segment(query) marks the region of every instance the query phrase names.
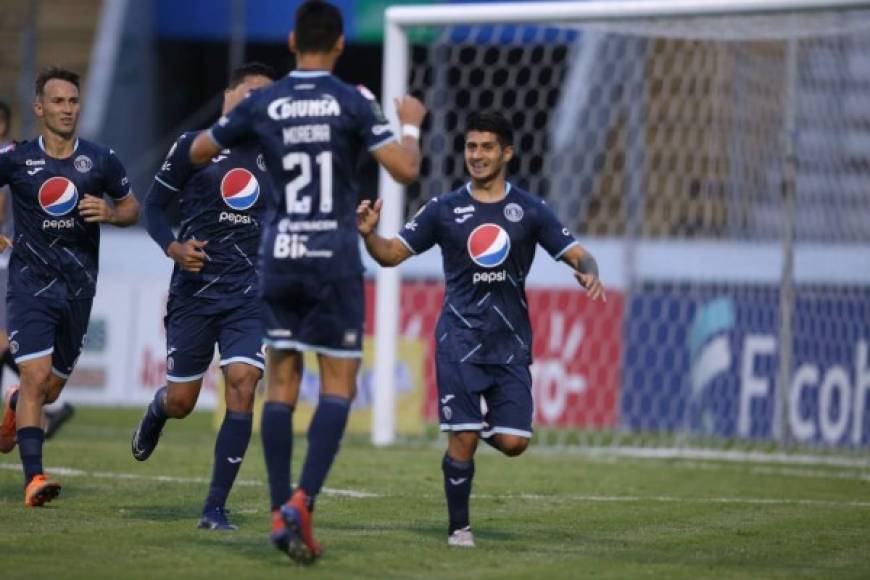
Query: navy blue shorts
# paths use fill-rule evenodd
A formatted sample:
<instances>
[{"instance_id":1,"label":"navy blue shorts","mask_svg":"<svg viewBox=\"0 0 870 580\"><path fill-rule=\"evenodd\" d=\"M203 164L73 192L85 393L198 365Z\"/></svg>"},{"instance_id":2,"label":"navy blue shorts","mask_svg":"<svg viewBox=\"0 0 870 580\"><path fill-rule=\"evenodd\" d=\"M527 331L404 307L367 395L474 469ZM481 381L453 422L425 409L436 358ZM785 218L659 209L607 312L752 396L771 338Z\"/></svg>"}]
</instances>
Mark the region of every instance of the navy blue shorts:
<instances>
[{"instance_id":1,"label":"navy blue shorts","mask_svg":"<svg viewBox=\"0 0 870 580\"><path fill-rule=\"evenodd\" d=\"M532 434L533 407L531 374L528 365L459 363L436 357L436 374L438 387L440 431L480 431L484 438L500 433L530 438Z\"/></svg>"},{"instance_id":2,"label":"navy blue shorts","mask_svg":"<svg viewBox=\"0 0 870 580\"><path fill-rule=\"evenodd\" d=\"M189 382L203 377L213 359L215 344L219 347L221 367L233 363L245 363L263 370L265 366L263 347L263 328L260 316L261 310L258 298L244 298L220 300L170 295L165 320L167 340L167 379L173 382Z\"/></svg>"},{"instance_id":3,"label":"navy blue shorts","mask_svg":"<svg viewBox=\"0 0 870 580\"><path fill-rule=\"evenodd\" d=\"M66 380L73 370L83 347L92 307L92 299L78 300L60 300L10 293L7 298L8 335L10 342L10 350L16 362L20 363L51 354L52 373Z\"/></svg>"},{"instance_id":4,"label":"navy blue shorts","mask_svg":"<svg viewBox=\"0 0 870 580\"><path fill-rule=\"evenodd\" d=\"M280 284L270 284L268 289L263 291L263 316L266 332L266 344L279 350L308 350L333 357L360 358L362 354L364 315L364 293L362 276L358 275L324 282L297 281Z\"/></svg>"}]
</instances>

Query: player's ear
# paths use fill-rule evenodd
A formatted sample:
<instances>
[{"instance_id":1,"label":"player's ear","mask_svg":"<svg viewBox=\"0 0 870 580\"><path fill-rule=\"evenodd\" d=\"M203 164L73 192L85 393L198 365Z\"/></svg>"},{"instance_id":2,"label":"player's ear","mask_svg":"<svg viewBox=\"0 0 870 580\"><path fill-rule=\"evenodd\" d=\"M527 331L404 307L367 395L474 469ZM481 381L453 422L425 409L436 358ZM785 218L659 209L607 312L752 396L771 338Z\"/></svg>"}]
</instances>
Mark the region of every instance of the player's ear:
<instances>
[{"instance_id":1,"label":"player's ear","mask_svg":"<svg viewBox=\"0 0 870 580\"><path fill-rule=\"evenodd\" d=\"M297 50L296 42L295 33L294 31L291 31L288 38L288 44L290 52L296 54Z\"/></svg>"},{"instance_id":2,"label":"player's ear","mask_svg":"<svg viewBox=\"0 0 870 580\"><path fill-rule=\"evenodd\" d=\"M33 103L33 108L34 114L38 117L42 117L43 115L43 106L41 101L38 97Z\"/></svg>"},{"instance_id":3,"label":"player's ear","mask_svg":"<svg viewBox=\"0 0 870 580\"><path fill-rule=\"evenodd\" d=\"M342 34L336 41L333 49L337 54L341 54L344 50L345 46L345 38Z\"/></svg>"},{"instance_id":4,"label":"player's ear","mask_svg":"<svg viewBox=\"0 0 870 580\"><path fill-rule=\"evenodd\" d=\"M512 145L508 145L503 148L503 154L504 160L505 162L509 162L512 158L514 153L514 149Z\"/></svg>"}]
</instances>

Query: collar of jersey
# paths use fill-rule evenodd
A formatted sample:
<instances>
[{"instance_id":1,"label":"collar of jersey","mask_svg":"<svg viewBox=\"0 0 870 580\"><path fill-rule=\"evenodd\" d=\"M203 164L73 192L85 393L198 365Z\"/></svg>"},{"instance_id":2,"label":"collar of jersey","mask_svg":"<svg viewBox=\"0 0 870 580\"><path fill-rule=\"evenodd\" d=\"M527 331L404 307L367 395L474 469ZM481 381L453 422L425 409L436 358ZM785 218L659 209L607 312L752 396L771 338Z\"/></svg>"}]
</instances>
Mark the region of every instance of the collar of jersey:
<instances>
[{"instance_id":1,"label":"collar of jersey","mask_svg":"<svg viewBox=\"0 0 870 580\"><path fill-rule=\"evenodd\" d=\"M38 145L42 152L50 156L47 152L44 146L44 142L43 137L41 134L38 138ZM79 144L79 139L77 138L74 145L73 154L77 151Z\"/></svg>"},{"instance_id":2,"label":"collar of jersey","mask_svg":"<svg viewBox=\"0 0 870 580\"><path fill-rule=\"evenodd\" d=\"M331 74L329 71L323 70L295 70L290 72L288 76L296 78L313 78L327 76Z\"/></svg>"},{"instance_id":3,"label":"collar of jersey","mask_svg":"<svg viewBox=\"0 0 870 580\"><path fill-rule=\"evenodd\" d=\"M512 187L511 183L506 181L505 184L505 191L503 199L498 201L503 201L510 194ZM472 183L468 182L465 187L466 191L473 201L478 201L473 197L471 189ZM497 202L490 202L493 203L499 203ZM486 203L485 201L480 203Z\"/></svg>"}]
</instances>

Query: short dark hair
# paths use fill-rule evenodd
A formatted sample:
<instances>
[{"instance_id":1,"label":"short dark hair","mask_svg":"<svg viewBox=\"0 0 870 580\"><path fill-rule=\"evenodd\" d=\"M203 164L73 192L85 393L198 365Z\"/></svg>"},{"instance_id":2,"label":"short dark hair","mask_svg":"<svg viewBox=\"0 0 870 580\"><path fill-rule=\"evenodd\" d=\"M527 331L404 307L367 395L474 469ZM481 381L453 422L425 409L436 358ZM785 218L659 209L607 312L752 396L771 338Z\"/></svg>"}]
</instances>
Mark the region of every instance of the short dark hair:
<instances>
[{"instance_id":1,"label":"short dark hair","mask_svg":"<svg viewBox=\"0 0 870 580\"><path fill-rule=\"evenodd\" d=\"M243 82L247 76L263 76L275 81L278 77L277 73L274 68L266 64L259 62L249 62L241 65L231 72L228 88L233 89Z\"/></svg>"},{"instance_id":2,"label":"short dark hair","mask_svg":"<svg viewBox=\"0 0 870 580\"><path fill-rule=\"evenodd\" d=\"M333 5L322 0L306 0L296 9L294 34L296 42L296 48L299 53L326 53L331 51L337 41L343 35L343 20L340 10Z\"/></svg>"},{"instance_id":3,"label":"short dark hair","mask_svg":"<svg viewBox=\"0 0 870 580\"><path fill-rule=\"evenodd\" d=\"M67 69L55 66L51 66L40 71L36 79L35 86L36 97L40 97L43 95L45 86L48 81L55 79L63 80L72 84L78 89L80 89L80 78L78 74Z\"/></svg>"},{"instance_id":4,"label":"short dark hair","mask_svg":"<svg viewBox=\"0 0 870 580\"><path fill-rule=\"evenodd\" d=\"M503 148L513 145L513 127L506 117L500 113L492 111L472 112L468 117L466 123L465 135L472 131L485 132L489 132L493 133L497 136L499 143Z\"/></svg>"}]
</instances>

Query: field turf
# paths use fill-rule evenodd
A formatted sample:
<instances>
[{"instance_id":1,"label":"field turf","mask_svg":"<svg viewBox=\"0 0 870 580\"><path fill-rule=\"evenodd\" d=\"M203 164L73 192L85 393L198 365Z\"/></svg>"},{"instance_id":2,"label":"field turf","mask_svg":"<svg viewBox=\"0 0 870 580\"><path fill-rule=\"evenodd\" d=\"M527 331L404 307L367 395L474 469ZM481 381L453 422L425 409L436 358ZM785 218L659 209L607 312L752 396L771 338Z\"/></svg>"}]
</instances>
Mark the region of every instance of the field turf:
<instances>
[{"instance_id":1,"label":"field turf","mask_svg":"<svg viewBox=\"0 0 870 580\"><path fill-rule=\"evenodd\" d=\"M333 491L318 499L315 531L327 550L322 560L307 569L299 567L269 545L267 492L259 437L255 436L229 503L231 519L241 527L237 533L218 533L195 529L210 472L214 437L210 414L201 413L170 424L155 454L143 465L130 457L129 436L140 410L82 409L45 448L45 465L64 486L61 497L46 508L24 510L17 450L0 458L0 577L4 579L131 578L494 578L870 578L870 468L778 465L677 460L595 459L583 454L533 447L524 456L509 460L485 448L478 454L471 518L479 546L471 551L447 547L440 464L442 444L428 441L385 449L371 449L364 440L347 441L326 485ZM294 471L296 477L304 452L304 437L297 437Z\"/></svg>"}]
</instances>

